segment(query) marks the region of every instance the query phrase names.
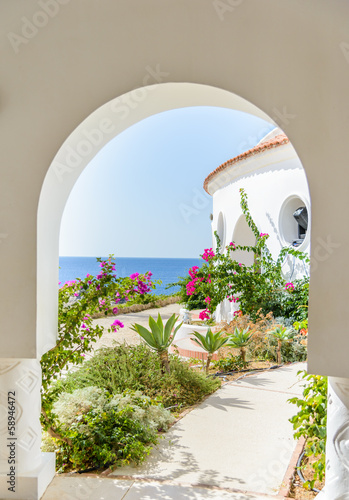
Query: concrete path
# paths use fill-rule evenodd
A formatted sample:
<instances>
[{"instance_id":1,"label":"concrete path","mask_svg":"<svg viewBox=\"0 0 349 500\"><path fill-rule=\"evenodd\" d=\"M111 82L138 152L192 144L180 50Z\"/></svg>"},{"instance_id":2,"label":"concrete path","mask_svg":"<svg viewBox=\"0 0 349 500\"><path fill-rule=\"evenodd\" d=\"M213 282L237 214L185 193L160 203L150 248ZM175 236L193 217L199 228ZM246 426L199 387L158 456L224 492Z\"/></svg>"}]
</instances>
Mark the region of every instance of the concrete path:
<instances>
[{"instance_id":1,"label":"concrete path","mask_svg":"<svg viewBox=\"0 0 349 500\"><path fill-rule=\"evenodd\" d=\"M248 377L240 381L228 383L174 425L152 452L145 464L136 468L126 467L118 469L106 478L78 477L55 477L42 500L103 500L107 499L144 500L170 499L201 500L207 499L262 500L271 497L276 498L296 444L292 437L293 431L288 419L295 413L296 407L287 403L287 399L302 393L302 382L298 382L297 371L305 368L305 363L299 363Z\"/></svg>"}]
</instances>

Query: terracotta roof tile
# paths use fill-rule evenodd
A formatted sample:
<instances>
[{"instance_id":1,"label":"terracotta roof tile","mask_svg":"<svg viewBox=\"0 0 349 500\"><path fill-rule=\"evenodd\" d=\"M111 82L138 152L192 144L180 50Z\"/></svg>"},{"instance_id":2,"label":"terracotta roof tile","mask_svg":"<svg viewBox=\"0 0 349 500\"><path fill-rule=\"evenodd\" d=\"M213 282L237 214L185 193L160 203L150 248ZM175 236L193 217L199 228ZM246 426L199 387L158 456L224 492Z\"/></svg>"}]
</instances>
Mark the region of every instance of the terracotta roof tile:
<instances>
[{"instance_id":1,"label":"terracotta roof tile","mask_svg":"<svg viewBox=\"0 0 349 500\"><path fill-rule=\"evenodd\" d=\"M208 194L210 194L208 190L208 184L215 176L217 174L221 172L227 168L241 161L263 152L269 149L275 148L285 144L289 143L288 137L284 134L279 134L279 135L258 144L251 149L227 161L219 166L206 177L203 187Z\"/></svg>"}]
</instances>

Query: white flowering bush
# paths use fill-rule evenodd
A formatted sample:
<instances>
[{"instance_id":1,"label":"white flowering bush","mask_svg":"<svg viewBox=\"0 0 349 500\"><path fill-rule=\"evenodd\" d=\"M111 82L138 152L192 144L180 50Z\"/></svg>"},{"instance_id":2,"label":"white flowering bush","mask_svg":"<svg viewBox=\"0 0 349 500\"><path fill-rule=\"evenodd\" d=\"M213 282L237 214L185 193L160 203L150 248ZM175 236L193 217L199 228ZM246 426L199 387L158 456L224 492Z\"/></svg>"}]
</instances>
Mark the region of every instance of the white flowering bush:
<instances>
[{"instance_id":1,"label":"white flowering bush","mask_svg":"<svg viewBox=\"0 0 349 500\"><path fill-rule=\"evenodd\" d=\"M57 454L57 462L60 466L60 472L72 468L82 469L107 466L114 467L132 462L139 463L148 455L151 449L151 444L155 444L158 439L158 431L165 431L174 420L169 410L165 409L157 400L153 400L139 391L133 392L129 391L111 396L106 390L91 386L76 390L71 393L64 392L59 395L53 406L53 413L57 420L56 424L66 439L65 443L54 439L45 439L43 450L51 450L54 443Z\"/></svg>"},{"instance_id":2,"label":"white flowering bush","mask_svg":"<svg viewBox=\"0 0 349 500\"><path fill-rule=\"evenodd\" d=\"M131 418L148 427L154 431L166 431L175 419L169 410L167 410L149 397L144 395L139 391L126 391L123 393L114 395L107 406L117 407L120 410L125 409L130 412L130 418Z\"/></svg>"},{"instance_id":3,"label":"white flowering bush","mask_svg":"<svg viewBox=\"0 0 349 500\"><path fill-rule=\"evenodd\" d=\"M72 393L62 393L54 404L53 407L53 411L57 416L63 429L69 428L74 422L76 423L80 421L83 415L93 408L101 413L108 400L107 396L105 391L96 387L87 387L85 388L76 390Z\"/></svg>"}]
</instances>

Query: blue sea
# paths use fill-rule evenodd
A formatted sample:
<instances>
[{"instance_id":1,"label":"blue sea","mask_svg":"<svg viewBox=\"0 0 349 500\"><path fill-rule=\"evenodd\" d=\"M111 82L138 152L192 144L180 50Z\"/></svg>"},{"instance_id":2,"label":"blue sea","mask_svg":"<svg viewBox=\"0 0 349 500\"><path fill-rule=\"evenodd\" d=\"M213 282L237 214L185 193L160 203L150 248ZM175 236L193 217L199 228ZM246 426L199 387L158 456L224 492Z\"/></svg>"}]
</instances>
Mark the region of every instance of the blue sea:
<instances>
[{"instance_id":1,"label":"blue sea","mask_svg":"<svg viewBox=\"0 0 349 500\"><path fill-rule=\"evenodd\" d=\"M124 277L136 272L141 274L150 271L153 273L152 280L161 279L162 285L157 285L153 293L169 295L179 290L179 287L175 287L165 290L167 284L178 281L178 277L187 276L189 268L193 266L201 266L203 262L202 259L190 258L126 258L118 257L114 259L116 264L116 273L118 277ZM63 284L67 281L75 280L77 278L85 278L86 274L97 275L100 271L99 264L95 257L59 257L59 263L60 267L59 274L59 281Z\"/></svg>"}]
</instances>

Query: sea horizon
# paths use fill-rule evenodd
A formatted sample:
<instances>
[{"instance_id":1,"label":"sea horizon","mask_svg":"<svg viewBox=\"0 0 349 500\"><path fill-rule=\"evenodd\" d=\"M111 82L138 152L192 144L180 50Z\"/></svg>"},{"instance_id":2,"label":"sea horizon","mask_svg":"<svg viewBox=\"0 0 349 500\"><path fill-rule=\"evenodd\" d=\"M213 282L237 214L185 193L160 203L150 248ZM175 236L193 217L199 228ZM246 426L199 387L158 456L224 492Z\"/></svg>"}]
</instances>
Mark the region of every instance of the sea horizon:
<instances>
[{"instance_id":1,"label":"sea horizon","mask_svg":"<svg viewBox=\"0 0 349 500\"><path fill-rule=\"evenodd\" d=\"M116 273L118 277L124 277L136 272L142 274L148 271L153 273L152 280L161 280L162 284L156 286L152 293L169 295L179 290L179 287L172 287L166 291L166 286L171 283L177 282L179 278L187 275L189 268L195 265L201 266L203 262L201 258L169 257L113 257L116 264ZM79 278L84 279L87 273L95 276L99 273L100 267L96 256L59 256L59 278L60 286L66 282ZM109 256L101 256L100 259L108 259Z\"/></svg>"}]
</instances>

